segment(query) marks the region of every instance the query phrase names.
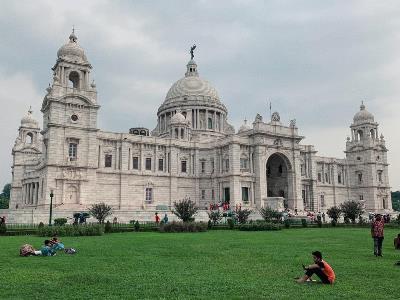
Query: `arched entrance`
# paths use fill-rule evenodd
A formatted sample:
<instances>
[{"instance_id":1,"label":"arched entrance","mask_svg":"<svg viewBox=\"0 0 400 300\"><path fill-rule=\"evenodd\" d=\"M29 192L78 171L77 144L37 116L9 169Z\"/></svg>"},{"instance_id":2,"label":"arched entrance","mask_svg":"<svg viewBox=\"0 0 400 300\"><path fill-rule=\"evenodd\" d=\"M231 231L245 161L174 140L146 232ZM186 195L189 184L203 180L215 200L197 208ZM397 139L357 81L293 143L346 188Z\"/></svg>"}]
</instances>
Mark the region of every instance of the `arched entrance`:
<instances>
[{"instance_id":1,"label":"arched entrance","mask_svg":"<svg viewBox=\"0 0 400 300\"><path fill-rule=\"evenodd\" d=\"M290 163L287 157L280 153L273 153L268 159L266 165L266 170L267 192L267 197L280 197L284 198L284 207L288 209L289 186L289 177Z\"/></svg>"},{"instance_id":2,"label":"arched entrance","mask_svg":"<svg viewBox=\"0 0 400 300\"><path fill-rule=\"evenodd\" d=\"M75 204L79 203L78 190L79 189L75 186L72 185L68 186L66 196L65 203L71 204Z\"/></svg>"}]
</instances>

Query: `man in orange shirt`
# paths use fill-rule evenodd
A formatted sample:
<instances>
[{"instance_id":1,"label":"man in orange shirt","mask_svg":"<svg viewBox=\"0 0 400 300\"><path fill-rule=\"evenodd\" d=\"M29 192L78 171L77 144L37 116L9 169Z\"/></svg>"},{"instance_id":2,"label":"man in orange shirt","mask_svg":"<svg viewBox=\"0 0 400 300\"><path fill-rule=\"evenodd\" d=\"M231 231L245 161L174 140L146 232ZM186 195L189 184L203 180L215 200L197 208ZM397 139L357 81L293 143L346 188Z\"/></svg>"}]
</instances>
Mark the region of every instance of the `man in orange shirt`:
<instances>
[{"instance_id":1,"label":"man in orange shirt","mask_svg":"<svg viewBox=\"0 0 400 300\"><path fill-rule=\"evenodd\" d=\"M298 283L303 283L309 281L314 274L318 276L323 284L330 284L334 283L335 279L335 274L333 270L329 264L322 259L322 255L320 251L313 251L312 254L314 262L315 263L308 266L304 266L303 264L303 268L305 271L305 275L297 280Z\"/></svg>"}]
</instances>

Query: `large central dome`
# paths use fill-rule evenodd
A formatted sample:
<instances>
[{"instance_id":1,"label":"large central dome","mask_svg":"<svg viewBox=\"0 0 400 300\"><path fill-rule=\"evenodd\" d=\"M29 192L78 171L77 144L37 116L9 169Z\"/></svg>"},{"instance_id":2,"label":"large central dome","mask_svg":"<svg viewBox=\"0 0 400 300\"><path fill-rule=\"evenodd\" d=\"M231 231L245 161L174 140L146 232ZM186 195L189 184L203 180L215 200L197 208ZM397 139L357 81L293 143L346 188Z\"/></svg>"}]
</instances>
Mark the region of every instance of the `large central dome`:
<instances>
[{"instance_id":1,"label":"large central dome","mask_svg":"<svg viewBox=\"0 0 400 300\"><path fill-rule=\"evenodd\" d=\"M208 100L215 101L219 102L219 97L217 92L215 88L207 81L199 77L197 71L197 64L192 60L188 62L187 68L188 70L183 78L174 83L168 92L165 101L168 102L181 99L190 96L201 96L205 98L204 100Z\"/></svg>"},{"instance_id":2,"label":"large central dome","mask_svg":"<svg viewBox=\"0 0 400 300\"><path fill-rule=\"evenodd\" d=\"M165 99L164 105L171 102L182 100L186 100L191 96L198 97L202 97L203 100L214 101L220 103L219 97L217 91L207 80L201 79L198 75L197 68L197 64L191 59L187 65L187 71L184 77L173 84L169 90Z\"/></svg>"}]
</instances>

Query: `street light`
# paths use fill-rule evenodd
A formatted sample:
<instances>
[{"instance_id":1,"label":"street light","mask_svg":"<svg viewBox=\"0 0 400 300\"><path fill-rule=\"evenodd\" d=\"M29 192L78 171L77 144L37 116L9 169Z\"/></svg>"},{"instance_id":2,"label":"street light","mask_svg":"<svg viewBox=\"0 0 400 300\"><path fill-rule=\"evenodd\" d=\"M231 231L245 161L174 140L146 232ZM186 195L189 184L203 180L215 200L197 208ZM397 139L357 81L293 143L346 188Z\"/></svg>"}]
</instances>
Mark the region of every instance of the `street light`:
<instances>
[{"instance_id":1,"label":"street light","mask_svg":"<svg viewBox=\"0 0 400 300\"><path fill-rule=\"evenodd\" d=\"M50 194L50 207L49 222L49 226L53 225L52 224L52 203L54 195L53 190L54 189L51 189Z\"/></svg>"}]
</instances>

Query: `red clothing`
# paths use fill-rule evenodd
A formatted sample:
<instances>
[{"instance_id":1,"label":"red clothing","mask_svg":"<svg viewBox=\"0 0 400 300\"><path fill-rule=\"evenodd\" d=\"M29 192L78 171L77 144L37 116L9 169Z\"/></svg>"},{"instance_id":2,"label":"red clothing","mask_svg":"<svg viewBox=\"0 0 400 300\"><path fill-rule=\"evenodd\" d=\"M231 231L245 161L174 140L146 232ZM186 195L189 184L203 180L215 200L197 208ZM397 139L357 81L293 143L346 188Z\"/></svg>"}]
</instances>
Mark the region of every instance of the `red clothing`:
<instances>
[{"instance_id":1,"label":"red clothing","mask_svg":"<svg viewBox=\"0 0 400 300\"><path fill-rule=\"evenodd\" d=\"M371 229L371 233L373 237L383 237L384 235L384 221L382 220L379 221L375 220L372 224Z\"/></svg>"},{"instance_id":2,"label":"red clothing","mask_svg":"<svg viewBox=\"0 0 400 300\"><path fill-rule=\"evenodd\" d=\"M323 269L324 274L328 277L329 280L332 284L335 280L335 274L332 268L328 263L323 260L320 262L322 262L324 266Z\"/></svg>"},{"instance_id":3,"label":"red clothing","mask_svg":"<svg viewBox=\"0 0 400 300\"><path fill-rule=\"evenodd\" d=\"M157 214L155 217L156 224L157 223L161 222L160 221L160 218Z\"/></svg>"}]
</instances>

